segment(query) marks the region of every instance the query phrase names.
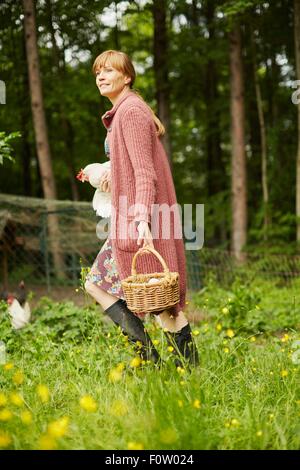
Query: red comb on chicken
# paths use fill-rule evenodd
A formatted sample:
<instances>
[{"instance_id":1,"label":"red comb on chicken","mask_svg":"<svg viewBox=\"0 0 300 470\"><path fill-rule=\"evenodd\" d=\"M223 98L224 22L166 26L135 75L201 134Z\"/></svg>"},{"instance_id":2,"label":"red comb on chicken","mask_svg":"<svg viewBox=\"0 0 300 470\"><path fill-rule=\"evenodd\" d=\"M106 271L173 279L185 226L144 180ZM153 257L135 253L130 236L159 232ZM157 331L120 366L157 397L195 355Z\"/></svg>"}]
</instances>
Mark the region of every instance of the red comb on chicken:
<instances>
[{"instance_id":1,"label":"red comb on chicken","mask_svg":"<svg viewBox=\"0 0 300 470\"><path fill-rule=\"evenodd\" d=\"M77 179L82 182L89 181L89 179L87 175L85 174L83 169L81 169L79 173L76 176Z\"/></svg>"},{"instance_id":2,"label":"red comb on chicken","mask_svg":"<svg viewBox=\"0 0 300 470\"><path fill-rule=\"evenodd\" d=\"M11 294L8 295L6 300L8 305L11 305L15 299L15 296Z\"/></svg>"}]
</instances>

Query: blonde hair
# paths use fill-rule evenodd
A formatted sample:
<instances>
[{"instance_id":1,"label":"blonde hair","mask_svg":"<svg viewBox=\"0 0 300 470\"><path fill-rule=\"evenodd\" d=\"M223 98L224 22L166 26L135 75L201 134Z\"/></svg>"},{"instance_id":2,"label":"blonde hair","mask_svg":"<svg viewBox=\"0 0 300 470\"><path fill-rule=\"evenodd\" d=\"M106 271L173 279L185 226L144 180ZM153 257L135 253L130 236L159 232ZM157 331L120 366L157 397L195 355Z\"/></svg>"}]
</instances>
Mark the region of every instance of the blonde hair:
<instances>
[{"instance_id":1,"label":"blonde hair","mask_svg":"<svg viewBox=\"0 0 300 470\"><path fill-rule=\"evenodd\" d=\"M152 109L137 90L132 88L134 84L136 77L135 70L131 60L127 54L123 52L114 50L107 50L98 55L93 63L92 70L95 76L98 70L105 65L107 61L117 70L123 74L129 76L131 80L129 87L148 107L153 115L153 119L157 129L157 135L159 136L165 134L165 127L156 115Z\"/></svg>"}]
</instances>

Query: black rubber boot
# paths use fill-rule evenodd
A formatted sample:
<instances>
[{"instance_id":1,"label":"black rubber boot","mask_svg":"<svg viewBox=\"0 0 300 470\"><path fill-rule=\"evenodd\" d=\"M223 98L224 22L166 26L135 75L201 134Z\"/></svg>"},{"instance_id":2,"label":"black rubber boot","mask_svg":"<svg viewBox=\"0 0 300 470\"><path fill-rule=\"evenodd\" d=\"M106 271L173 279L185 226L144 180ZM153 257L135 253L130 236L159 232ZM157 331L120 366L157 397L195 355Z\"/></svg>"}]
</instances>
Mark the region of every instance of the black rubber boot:
<instances>
[{"instance_id":1,"label":"black rubber boot","mask_svg":"<svg viewBox=\"0 0 300 470\"><path fill-rule=\"evenodd\" d=\"M168 344L174 348L174 354L180 357L181 354L184 359L184 363L181 359L175 359L175 363L176 367L185 367L185 363L188 363L188 365L197 366L199 365L199 357L195 342L192 337L190 324L188 324L179 331L177 332L165 332L167 338Z\"/></svg>"},{"instance_id":2,"label":"black rubber boot","mask_svg":"<svg viewBox=\"0 0 300 470\"><path fill-rule=\"evenodd\" d=\"M122 299L118 299L118 301L113 304L108 308L104 310L116 325L120 326L123 334L127 335L130 342L133 343L140 342L141 346L136 349L143 360L150 360L155 363L160 362L160 357L151 340L149 334L145 331L143 323L136 315L128 309L126 301Z\"/></svg>"}]
</instances>

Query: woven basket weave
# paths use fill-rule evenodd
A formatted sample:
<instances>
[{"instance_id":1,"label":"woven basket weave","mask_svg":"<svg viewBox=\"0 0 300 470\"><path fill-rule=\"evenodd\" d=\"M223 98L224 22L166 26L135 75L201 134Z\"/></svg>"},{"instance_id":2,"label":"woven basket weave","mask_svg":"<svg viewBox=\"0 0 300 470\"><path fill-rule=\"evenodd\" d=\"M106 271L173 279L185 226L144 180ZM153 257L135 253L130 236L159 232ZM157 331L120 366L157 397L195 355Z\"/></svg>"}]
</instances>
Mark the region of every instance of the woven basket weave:
<instances>
[{"instance_id":1,"label":"woven basket weave","mask_svg":"<svg viewBox=\"0 0 300 470\"><path fill-rule=\"evenodd\" d=\"M179 272L170 272L162 256L152 247L147 246L139 249L135 254L132 261L131 275L121 281L122 287L127 305L132 312L159 313L163 310L173 306L178 303L180 299L179 284ZM163 272L157 273L137 274L136 269L136 265L137 257L148 252L156 256L164 268ZM147 284L151 277L155 279L154 283Z\"/></svg>"}]
</instances>

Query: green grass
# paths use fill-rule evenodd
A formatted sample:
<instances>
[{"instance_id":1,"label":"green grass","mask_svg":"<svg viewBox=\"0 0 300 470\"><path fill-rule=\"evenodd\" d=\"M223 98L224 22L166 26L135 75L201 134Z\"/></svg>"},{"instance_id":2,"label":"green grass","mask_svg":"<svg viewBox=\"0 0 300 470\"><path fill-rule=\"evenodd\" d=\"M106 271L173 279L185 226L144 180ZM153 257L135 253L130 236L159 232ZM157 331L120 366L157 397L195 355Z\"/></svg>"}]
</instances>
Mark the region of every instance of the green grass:
<instances>
[{"instance_id":1,"label":"green grass","mask_svg":"<svg viewBox=\"0 0 300 470\"><path fill-rule=\"evenodd\" d=\"M167 351L163 333L154 322L146 323L151 337L159 341L158 347L165 361L161 369L149 363L132 368L131 361L135 354L132 348L124 343L124 338L114 326L103 321L100 307L92 305L80 309L70 302L54 303L44 297L34 312L34 322L21 331L12 332L7 318L1 322L0 334L8 349L7 364L14 364L11 370L0 365L1 391L8 401L0 407L0 445L9 449L34 449L52 447L60 449L262 449L300 449L300 389L299 376L300 368L295 341L299 339L296 316L293 326L283 330L285 322L259 330L248 317L249 312L268 312L271 307L271 299L266 297L271 288L265 285L253 286L252 294L262 298L266 306L257 297L249 299L240 283L228 292L209 283L207 289L194 295L189 307L190 312L199 312L204 319L197 325L193 325L194 336L201 357L201 366L190 373L179 371L174 367L172 354ZM96 411L87 411L80 406L79 399L89 394L96 403ZM43 402L37 391L38 384L44 384L50 392L49 399ZM22 406L11 403L11 392L17 392L25 399ZM26 409L32 414L32 422L24 425L20 414ZM51 429L47 426L62 417L68 417L68 421ZM247 305L239 323L235 311L243 310L242 305ZM113 381L111 373L121 363L120 370ZM3 409L12 411L11 415L5 422ZM5 308L3 304L1 316L5 316ZM291 304L296 301L290 296ZM263 324L270 324L266 318ZM18 370L23 374L15 376Z\"/></svg>"}]
</instances>

